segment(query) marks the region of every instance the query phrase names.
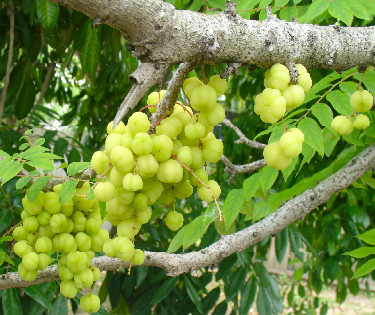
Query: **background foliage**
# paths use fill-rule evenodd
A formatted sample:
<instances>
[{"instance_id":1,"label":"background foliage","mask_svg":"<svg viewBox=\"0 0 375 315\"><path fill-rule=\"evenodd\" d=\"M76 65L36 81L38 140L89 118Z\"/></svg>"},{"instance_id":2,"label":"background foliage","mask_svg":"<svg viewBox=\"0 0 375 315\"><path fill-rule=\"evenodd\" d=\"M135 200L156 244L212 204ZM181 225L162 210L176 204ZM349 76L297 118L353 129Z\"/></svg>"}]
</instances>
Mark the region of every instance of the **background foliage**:
<instances>
[{"instance_id":1,"label":"background foliage","mask_svg":"<svg viewBox=\"0 0 375 315\"><path fill-rule=\"evenodd\" d=\"M274 237L277 261L282 262L286 254L295 277L279 288L278 280L269 273L263 265L272 242L272 236L243 252L224 259L217 267L217 272L201 271L198 277L183 275L169 279L161 269L142 266L133 269L129 276L124 270L114 274L108 272L99 290L102 302L108 297L112 314L147 314L202 313L224 314L230 308L233 314L246 314L254 302L261 314L281 313L285 307L291 307L294 314L325 314L328 306L318 299L321 288L337 283L337 298L340 303L344 301L348 292L359 293L359 279L352 279L358 259L342 254L366 245L357 235L375 227L373 208L375 182L371 171L349 188L332 197L327 204L317 209L304 219L291 225ZM35 134L46 139L44 144L68 163L90 160L92 153L102 147L107 123L113 119L119 105L131 86L128 75L136 69L138 62L130 55L127 44L118 31L104 25L93 27L89 18L80 13L43 0L1 0L0 5L0 78L5 76L9 45L9 9L13 7L15 18L13 64L5 104L0 136L0 149L10 154L18 152L25 129L34 128ZM238 175L230 185L222 163L210 168L214 178L220 183L223 193L221 200L226 226L211 224L215 219L215 208L203 209L197 197L193 196L178 206L184 209L186 222L192 222L178 233L170 232L161 220L146 226L137 248L156 251L200 250L220 238L220 233L231 233L246 227L277 209L283 201L290 199L333 173L367 145L374 142L375 130L374 124L361 135L345 136L342 142L330 126L334 114L348 114L349 96L361 81L370 92L375 93L375 74L372 69L363 74L352 69L340 74L324 69L315 69L310 71L315 86L306 97L306 103L286 118L286 123L291 125L311 108L307 118L299 122L299 126L305 133L306 139L301 158L280 174L268 167L252 175ZM278 0L236 0L238 13L244 18L263 20L266 16L265 7L271 4L273 14L290 22L294 16L300 23L314 23L322 25L365 26L374 24L375 6L374 1ZM263 90L264 69L257 69L251 72L242 67L238 76L230 78L224 102L227 115L249 138L265 142L279 138L284 127L267 128L253 112L254 96ZM31 286L23 290L11 289L0 291L2 307L1 312L5 314L67 314L67 299L61 295L55 282ZM3 233L20 221L22 191L16 189L16 179L12 179L0 188L0 232ZM235 164L243 164L263 157L260 152L234 142L238 136L230 129L223 125L214 131L224 142L226 156ZM187 9L213 14L225 9L225 0L169 0L179 9ZM14 270L19 262L11 250L11 244L2 238L0 248L1 273ZM198 67L192 75L209 77L224 70L224 65ZM71 300L72 309L77 311L77 300ZM307 286L300 285L303 276L308 278ZM153 209L155 214L163 211L162 207ZM366 263L366 258L359 260L358 265ZM99 314L108 314L102 307Z\"/></svg>"}]
</instances>

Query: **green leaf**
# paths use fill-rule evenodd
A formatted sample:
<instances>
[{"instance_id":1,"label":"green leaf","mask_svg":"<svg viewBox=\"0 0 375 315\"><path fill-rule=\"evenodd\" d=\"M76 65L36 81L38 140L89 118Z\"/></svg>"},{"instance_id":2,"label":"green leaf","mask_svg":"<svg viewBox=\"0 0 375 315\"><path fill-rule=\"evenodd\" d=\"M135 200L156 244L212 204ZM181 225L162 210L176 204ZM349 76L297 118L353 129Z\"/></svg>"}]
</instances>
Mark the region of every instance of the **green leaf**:
<instances>
[{"instance_id":1,"label":"green leaf","mask_svg":"<svg viewBox=\"0 0 375 315\"><path fill-rule=\"evenodd\" d=\"M334 148L340 139L339 136L336 135L329 130L331 129L325 128L323 130L324 147L325 151L325 155L328 157L330 156Z\"/></svg>"},{"instance_id":2,"label":"green leaf","mask_svg":"<svg viewBox=\"0 0 375 315\"><path fill-rule=\"evenodd\" d=\"M35 145L43 145L44 144L46 140L43 138L39 138L35 143Z\"/></svg>"},{"instance_id":3,"label":"green leaf","mask_svg":"<svg viewBox=\"0 0 375 315\"><path fill-rule=\"evenodd\" d=\"M323 135L321 129L317 123L316 122L316 121L308 117L306 117L299 122L298 127L304 134L305 137L303 142L307 144L317 151L322 156L324 156L324 144Z\"/></svg>"},{"instance_id":4,"label":"green leaf","mask_svg":"<svg viewBox=\"0 0 375 315\"><path fill-rule=\"evenodd\" d=\"M68 314L68 311L67 298L65 297L61 294L59 294L53 304L53 307L49 315L64 315Z\"/></svg>"},{"instance_id":5,"label":"green leaf","mask_svg":"<svg viewBox=\"0 0 375 315\"><path fill-rule=\"evenodd\" d=\"M269 166L265 166L259 173L259 175L258 179L262 188L265 193L269 191L269 190L272 186L276 180L278 176L278 170Z\"/></svg>"},{"instance_id":6,"label":"green leaf","mask_svg":"<svg viewBox=\"0 0 375 315\"><path fill-rule=\"evenodd\" d=\"M29 147L29 143L24 143L19 146L19 150L24 150L28 148Z\"/></svg>"},{"instance_id":7,"label":"green leaf","mask_svg":"<svg viewBox=\"0 0 375 315\"><path fill-rule=\"evenodd\" d=\"M375 254L375 247L363 247L356 249L352 251L343 253L343 255L348 255L357 258L361 258L365 257L369 255Z\"/></svg>"},{"instance_id":8,"label":"green leaf","mask_svg":"<svg viewBox=\"0 0 375 315\"><path fill-rule=\"evenodd\" d=\"M302 245L300 232L296 229L294 227L290 227L289 229L288 227L288 232L289 240L292 252L293 252L300 261L303 261L304 255L301 251L300 253L300 249Z\"/></svg>"},{"instance_id":9,"label":"green leaf","mask_svg":"<svg viewBox=\"0 0 375 315\"><path fill-rule=\"evenodd\" d=\"M236 219L243 205L244 199L244 191L241 189L232 189L228 194L225 200L223 208L223 213L226 229L228 229Z\"/></svg>"},{"instance_id":10,"label":"green leaf","mask_svg":"<svg viewBox=\"0 0 375 315\"><path fill-rule=\"evenodd\" d=\"M329 3L328 10L329 14L334 17L344 22L347 26L351 26L353 19L353 13L349 5L343 1L337 2L339 1L330 1Z\"/></svg>"},{"instance_id":11,"label":"green leaf","mask_svg":"<svg viewBox=\"0 0 375 315\"><path fill-rule=\"evenodd\" d=\"M70 164L69 165L67 169L67 173L69 177L70 176L74 174L82 171L86 169L90 166L90 162L74 162Z\"/></svg>"},{"instance_id":12,"label":"green leaf","mask_svg":"<svg viewBox=\"0 0 375 315\"><path fill-rule=\"evenodd\" d=\"M188 295L194 304L197 308L200 313L203 313L202 305L200 296L199 296L197 291L194 286L185 274L184 276L184 280Z\"/></svg>"},{"instance_id":13,"label":"green leaf","mask_svg":"<svg viewBox=\"0 0 375 315\"><path fill-rule=\"evenodd\" d=\"M307 10L305 14L303 16L298 19L300 23L309 23L315 19L317 17L322 15L328 8L328 6L329 2L325 0L316 0L311 4L309 5Z\"/></svg>"},{"instance_id":14,"label":"green leaf","mask_svg":"<svg viewBox=\"0 0 375 315\"><path fill-rule=\"evenodd\" d=\"M202 237L205 231L205 228L203 222L203 216L197 216L193 221L186 225L185 236L184 234L183 243L183 249L184 251Z\"/></svg>"},{"instance_id":15,"label":"green leaf","mask_svg":"<svg viewBox=\"0 0 375 315\"><path fill-rule=\"evenodd\" d=\"M25 177L21 177L21 178L17 180L16 185L16 189L21 189L27 185L31 179L30 175Z\"/></svg>"},{"instance_id":16,"label":"green leaf","mask_svg":"<svg viewBox=\"0 0 375 315\"><path fill-rule=\"evenodd\" d=\"M0 150L0 157L10 157L10 155L2 150Z\"/></svg>"},{"instance_id":17,"label":"green leaf","mask_svg":"<svg viewBox=\"0 0 375 315\"><path fill-rule=\"evenodd\" d=\"M348 116L352 114L353 113L353 109L350 103L350 96L346 93L344 93L338 90L333 90L326 95L326 98L331 104L338 113L342 115Z\"/></svg>"},{"instance_id":18,"label":"green leaf","mask_svg":"<svg viewBox=\"0 0 375 315\"><path fill-rule=\"evenodd\" d=\"M250 11L255 8L255 6L262 0L244 0L237 3L236 9L237 13L243 18L245 19L249 19L252 12Z\"/></svg>"},{"instance_id":19,"label":"green leaf","mask_svg":"<svg viewBox=\"0 0 375 315\"><path fill-rule=\"evenodd\" d=\"M39 193L45 186L49 181L52 178L49 176L44 176L36 179L36 180L30 187L27 191L27 197L30 202L31 202L35 201Z\"/></svg>"},{"instance_id":20,"label":"green leaf","mask_svg":"<svg viewBox=\"0 0 375 315\"><path fill-rule=\"evenodd\" d=\"M98 33L100 28L89 28L86 36L84 44L81 50L80 57L83 71L89 74L92 79L95 78L96 71L99 64L100 58L100 42Z\"/></svg>"},{"instance_id":21,"label":"green leaf","mask_svg":"<svg viewBox=\"0 0 375 315\"><path fill-rule=\"evenodd\" d=\"M18 315L23 314L21 303L19 298L19 294L18 289L13 288L11 289L6 289L2 299L3 309L3 311L4 315Z\"/></svg>"},{"instance_id":22,"label":"green leaf","mask_svg":"<svg viewBox=\"0 0 375 315\"><path fill-rule=\"evenodd\" d=\"M38 285L34 285L27 287L24 289L25 293L44 307L50 310L52 309L52 305L51 301L47 298L45 294L43 294L43 293Z\"/></svg>"},{"instance_id":23,"label":"green leaf","mask_svg":"<svg viewBox=\"0 0 375 315\"><path fill-rule=\"evenodd\" d=\"M50 154L48 153L42 153L34 155L32 160L25 162L29 165L36 168L40 168L46 170L50 170L54 169L54 165L52 159L51 161Z\"/></svg>"},{"instance_id":24,"label":"green leaf","mask_svg":"<svg viewBox=\"0 0 375 315\"><path fill-rule=\"evenodd\" d=\"M260 186L260 181L258 180L259 176L259 173L256 173L252 175L243 182L243 188L246 199L246 200L250 200L259 188Z\"/></svg>"},{"instance_id":25,"label":"green leaf","mask_svg":"<svg viewBox=\"0 0 375 315\"><path fill-rule=\"evenodd\" d=\"M371 245L375 245L375 229L370 229L372 230L367 231L364 233L357 236L356 237L367 243Z\"/></svg>"},{"instance_id":26,"label":"green leaf","mask_svg":"<svg viewBox=\"0 0 375 315\"><path fill-rule=\"evenodd\" d=\"M295 157L297 158L293 158L292 163L285 169L284 169L281 171L283 175L285 183L295 168L299 161L299 157Z\"/></svg>"},{"instance_id":27,"label":"green leaf","mask_svg":"<svg viewBox=\"0 0 375 315\"><path fill-rule=\"evenodd\" d=\"M357 18L365 20L371 20L372 18L369 8L372 7L372 11L374 11L375 7L374 1L370 0L353 1L351 0L344 0L346 3L350 8L352 12Z\"/></svg>"},{"instance_id":28,"label":"green leaf","mask_svg":"<svg viewBox=\"0 0 375 315\"><path fill-rule=\"evenodd\" d=\"M288 229L286 228L284 229L276 235L275 240L275 246L276 256L279 263L281 264L285 256L286 252L288 248Z\"/></svg>"},{"instance_id":29,"label":"green leaf","mask_svg":"<svg viewBox=\"0 0 375 315\"><path fill-rule=\"evenodd\" d=\"M375 73L372 69L372 71L366 71L363 77L363 82L364 84L367 88L372 94L373 95L375 95ZM360 76L362 76L362 74L358 74L358 78Z\"/></svg>"},{"instance_id":30,"label":"green leaf","mask_svg":"<svg viewBox=\"0 0 375 315\"><path fill-rule=\"evenodd\" d=\"M7 207L5 207L1 209L0 214L0 233L1 233L9 228L12 221L13 215L12 211L14 211L13 209L11 210ZM1 237L0 239L4 238L3 239L3 241L7 241L6 237ZM12 240L12 237L10 237L10 240Z\"/></svg>"},{"instance_id":31,"label":"green leaf","mask_svg":"<svg viewBox=\"0 0 375 315\"><path fill-rule=\"evenodd\" d=\"M208 293L206 297L202 300L202 304L203 312L204 314L208 314L214 307L217 303L218 300L220 296L220 287L216 287Z\"/></svg>"},{"instance_id":32,"label":"green leaf","mask_svg":"<svg viewBox=\"0 0 375 315\"><path fill-rule=\"evenodd\" d=\"M106 202L101 201L100 203L99 201L99 205L101 217L103 220L104 218L105 217L107 212L106 209Z\"/></svg>"},{"instance_id":33,"label":"green leaf","mask_svg":"<svg viewBox=\"0 0 375 315\"><path fill-rule=\"evenodd\" d=\"M177 284L178 278L179 277L170 277L172 278L167 278L163 283L157 290L153 296L150 302L153 305L158 303L168 296L168 295L173 289Z\"/></svg>"},{"instance_id":34,"label":"green leaf","mask_svg":"<svg viewBox=\"0 0 375 315\"><path fill-rule=\"evenodd\" d=\"M171 241L168 248L167 252L170 253L172 253L178 250L182 245L186 230L186 226L183 226L177 233Z\"/></svg>"},{"instance_id":35,"label":"green leaf","mask_svg":"<svg viewBox=\"0 0 375 315\"><path fill-rule=\"evenodd\" d=\"M30 76L27 73L20 88L20 91L15 103L15 113L18 119L22 119L26 117L29 113L34 104L35 99L36 95L36 88L33 80Z\"/></svg>"},{"instance_id":36,"label":"green leaf","mask_svg":"<svg viewBox=\"0 0 375 315\"><path fill-rule=\"evenodd\" d=\"M375 269L375 259L372 259L370 260L358 268L354 274L351 279L354 279L365 275L371 272Z\"/></svg>"},{"instance_id":37,"label":"green leaf","mask_svg":"<svg viewBox=\"0 0 375 315\"><path fill-rule=\"evenodd\" d=\"M47 28L51 28L55 26L57 22L59 14L59 7L57 4L49 2L48 0L37 0L36 3L36 11L38 19L41 24Z\"/></svg>"},{"instance_id":38,"label":"green leaf","mask_svg":"<svg viewBox=\"0 0 375 315\"><path fill-rule=\"evenodd\" d=\"M72 199L76 190L76 186L77 186L79 180L78 179L71 181L67 181L63 183L61 188L59 192L59 203L64 203Z\"/></svg>"},{"instance_id":39,"label":"green leaf","mask_svg":"<svg viewBox=\"0 0 375 315\"><path fill-rule=\"evenodd\" d=\"M234 299L238 300L237 299L237 296L238 292L246 279L247 271L247 269L239 267L235 272L231 274L231 281L227 283L226 284L225 289L225 293L226 301L229 302Z\"/></svg>"},{"instance_id":40,"label":"green leaf","mask_svg":"<svg viewBox=\"0 0 375 315\"><path fill-rule=\"evenodd\" d=\"M3 185L7 182L13 178L20 172L23 167L24 164L17 161L11 160L5 161L4 159L5 163L5 165L1 165L2 169L3 168L1 172L2 182L1 184Z\"/></svg>"},{"instance_id":41,"label":"green leaf","mask_svg":"<svg viewBox=\"0 0 375 315\"><path fill-rule=\"evenodd\" d=\"M253 303L254 303L257 291L257 282L254 276L252 276L247 282L244 288L241 293L240 307L239 314L241 315L245 315L249 314L249 311Z\"/></svg>"},{"instance_id":42,"label":"green leaf","mask_svg":"<svg viewBox=\"0 0 375 315\"><path fill-rule=\"evenodd\" d=\"M318 103L314 105L313 105L311 109L312 110L312 114L316 117L321 125L327 127L331 128L331 124L333 119L333 114L331 108L327 105L323 103Z\"/></svg>"}]
</instances>

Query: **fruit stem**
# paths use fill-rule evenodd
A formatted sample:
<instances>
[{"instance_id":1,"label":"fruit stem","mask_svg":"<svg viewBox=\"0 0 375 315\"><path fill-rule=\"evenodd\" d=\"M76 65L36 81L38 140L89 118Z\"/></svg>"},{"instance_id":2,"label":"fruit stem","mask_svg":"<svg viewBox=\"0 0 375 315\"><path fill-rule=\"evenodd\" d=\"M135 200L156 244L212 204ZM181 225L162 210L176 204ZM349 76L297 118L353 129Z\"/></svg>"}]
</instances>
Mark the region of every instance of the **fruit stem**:
<instances>
[{"instance_id":1,"label":"fruit stem","mask_svg":"<svg viewBox=\"0 0 375 315\"><path fill-rule=\"evenodd\" d=\"M186 105L185 107L181 102L177 101L176 100L176 104L180 105L184 110L186 112L191 116L189 117L193 117L192 113L191 113L186 109Z\"/></svg>"},{"instance_id":2,"label":"fruit stem","mask_svg":"<svg viewBox=\"0 0 375 315\"><path fill-rule=\"evenodd\" d=\"M21 221L12 227L6 232L0 237L2 237L6 236L12 232L15 228L21 225L23 221L21 219Z\"/></svg>"},{"instance_id":3,"label":"fruit stem","mask_svg":"<svg viewBox=\"0 0 375 315\"><path fill-rule=\"evenodd\" d=\"M218 218L219 222L222 222L223 220L221 210L219 205L210 187L205 184L193 171L193 170L177 159L176 155L172 155L172 156L178 163L195 177L199 183L203 185L206 189L210 191L211 195L211 196L215 202L216 208L217 206Z\"/></svg>"},{"instance_id":4,"label":"fruit stem","mask_svg":"<svg viewBox=\"0 0 375 315\"><path fill-rule=\"evenodd\" d=\"M147 105L145 106L140 109L139 108L139 112L141 112L145 109L151 107L155 107L155 109L157 105Z\"/></svg>"},{"instance_id":5,"label":"fruit stem","mask_svg":"<svg viewBox=\"0 0 375 315\"><path fill-rule=\"evenodd\" d=\"M363 81L364 76L365 72L363 72L362 76L359 83L358 84L358 85L356 89L359 90Z\"/></svg>"},{"instance_id":6,"label":"fruit stem","mask_svg":"<svg viewBox=\"0 0 375 315\"><path fill-rule=\"evenodd\" d=\"M167 117L167 113L164 113L162 116L153 126L154 127L160 124L160 123L165 117L166 115Z\"/></svg>"}]
</instances>

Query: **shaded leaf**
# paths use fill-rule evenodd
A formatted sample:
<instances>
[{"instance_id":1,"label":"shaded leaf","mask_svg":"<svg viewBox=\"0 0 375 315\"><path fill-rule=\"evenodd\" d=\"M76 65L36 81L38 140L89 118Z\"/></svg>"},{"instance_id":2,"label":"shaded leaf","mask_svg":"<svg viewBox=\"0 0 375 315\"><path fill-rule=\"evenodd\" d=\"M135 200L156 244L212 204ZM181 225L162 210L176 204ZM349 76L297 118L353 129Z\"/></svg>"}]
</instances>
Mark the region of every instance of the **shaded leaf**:
<instances>
[{"instance_id":1,"label":"shaded leaf","mask_svg":"<svg viewBox=\"0 0 375 315\"><path fill-rule=\"evenodd\" d=\"M178 278L179 277L170 277L172 278L167 278L159 287L153 296L150 302L153 305L160 302L161 301L168 296L168 295L173 289L177 284Z\"/></svg>"},{"instance_id":2,"label":"shaded leaf","mask_svg":"<svg viewBox=\"0 0 375 315\"><path fill-rule=\"evenodd\" d=\"M225 225L227 229L229 228L236 219L243 205L244 199L244 191L241 189L232 189L228 194L225 200L223 208L223 213Z\"/></svg>"},{"instance_id":3,"label":"shaded leaf","mask_svg":"<svg viewBox=\"0 0 375 315\"><path fill-rule=\"evenodd\" d=\"M31 202L35 201L39 193L45 186L49 181L52 178L48 176L43 176L36 179L36 180L30 187L27 191L27 197L30 202Z\"/></svg>"},{"instance_id":4,"label":"shaded leaf","mask_svg":"<svg viewBox=\"0 0 375 315\"><path fill-rule=\"evenodd\" d=\"M59 192L59 203L64 203L72 199L76 190L76 186L77 186L79 180L78 179L71 181L67 181L63 183L61 188Z\"/></svg>"},{"instance_id":5,"label":"shaded leaf","mask_svg":"<svg viewBox=\"0 0 375 315\"><path fill-rule=\"evenodd\" d=\"M47 0L37 0L36 3L36 11L38 19L41 24L47 28L51 28L55 26L57 22L59 14L59 7L58 5Z\"/></svg>"},{"instance_id":6,"label":"shaded leaf","mask_svg":"<svg viewBox=\"0 0 375 315\"><path fill-rule=\"evenodd\" d=\"M34 285L27 287L24 289L25 293L31 297L32 299L36 301L44 307L50 310L52 309L52 304L51 302L41 290L39 285Z\"/></svg>"}]
</instances>

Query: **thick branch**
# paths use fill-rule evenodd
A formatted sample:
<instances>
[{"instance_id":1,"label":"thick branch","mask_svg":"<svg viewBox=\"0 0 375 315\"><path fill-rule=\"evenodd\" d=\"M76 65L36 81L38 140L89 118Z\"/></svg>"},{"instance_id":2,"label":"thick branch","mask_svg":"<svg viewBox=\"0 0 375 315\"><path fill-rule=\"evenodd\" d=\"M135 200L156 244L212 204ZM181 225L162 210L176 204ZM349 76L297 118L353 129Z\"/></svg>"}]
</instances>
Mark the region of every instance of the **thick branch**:
<instances>
[{"instance_id":1,"label":"thick branch","mask_svg":"<svg viewBox=\"0 0 375 315\"><path fill-rule=\"evenodd\" d=\"M13 2L11 1L8 6L8 12L10 19L9 43L8 50L8 57L5 76L4 79L4 83L0 99L0 128L3 114L5 99L9 82L11 69L13 53L14 39L14 9Z\"/></svg>"},{"instance_id":2,"label":"thick branch","mask_svg":"<svg viewBox=\"0 0 375 315\"><path fill-rule=\"evenodd\" d=\"M156 266L164 269L169 276L175 276L197 270L218 263L235 252L240 252L268 237L279 232L296 220L303 218L318 206L328 201L332 195L347 187L361 176L367 171L375 166L375 144L373 144L350 161L341 169L320 183L315 187L306 191L288 202L281 207L275 212L264 219L236 233L224 237L215 243L200 251L183 254L172 254L161 252L146 252L144 265L149 266ZM35 281L29 283L20 279L17 273L9 273L5 274L0 277L0 289L15 287L22 287L36 283L40 283L50 281L57 279L57 273L56 266L52 266L41 272ZM104 256L93 259L93 264L103 270L115 270L120 268L121 260ZM127 263L121 266L126 267Z\"/></svg>"},{"instance_id":3,"label":"thick branch","mask_svg":"<svg viewBox=\"0 0 375 315\"><path fill-rule=\"evenodd\" d=\"M356 66L365 67L375 65L375 47L374 26L368 27L353 27L321 26L291 22L287 22L277 19L267 19L263 21L246 20L227 11L213 15L205 15L197 12L176 10L173 6L160 0L113 0L109 1L95 0L51 0L84 13L90 17L100 19L101 23L107 24L121 31L125 38L135 47L134 56L144 62L171 63L175 64L189 61L203 63L232 63L251 64L261 67L266 68L278 62L285 64L292 62L304 64L308 68L329 68L340 71Z\"/></svg>"}]
</instances>

